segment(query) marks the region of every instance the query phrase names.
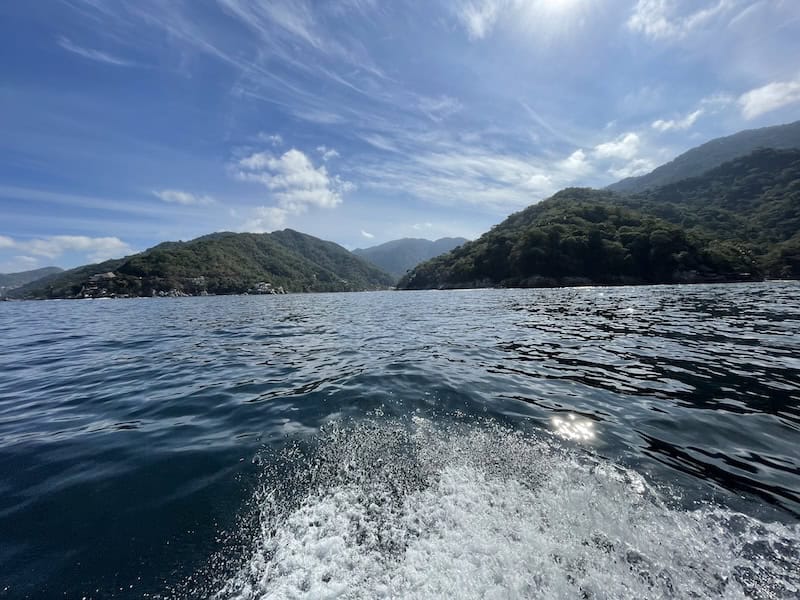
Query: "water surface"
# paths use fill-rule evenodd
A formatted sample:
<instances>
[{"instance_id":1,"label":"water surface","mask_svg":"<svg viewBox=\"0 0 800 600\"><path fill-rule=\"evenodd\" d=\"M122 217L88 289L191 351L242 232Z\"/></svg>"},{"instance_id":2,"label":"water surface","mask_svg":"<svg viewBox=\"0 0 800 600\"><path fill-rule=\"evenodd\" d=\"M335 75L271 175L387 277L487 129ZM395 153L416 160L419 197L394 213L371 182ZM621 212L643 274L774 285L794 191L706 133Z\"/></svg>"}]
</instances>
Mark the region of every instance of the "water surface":
<instances>
[{"instance_id":1,"label":"water surface","mask_svg":"<svg viewBox=\"0 0 800 600\"><path fill-rule=\"evenodd\" d=\"M257 598L380 597L711 597L797 598L800 591L800 288L796 282L740 285L381 293L0 303L0 597L178 597Z\"/></svg>"}]
</instances>

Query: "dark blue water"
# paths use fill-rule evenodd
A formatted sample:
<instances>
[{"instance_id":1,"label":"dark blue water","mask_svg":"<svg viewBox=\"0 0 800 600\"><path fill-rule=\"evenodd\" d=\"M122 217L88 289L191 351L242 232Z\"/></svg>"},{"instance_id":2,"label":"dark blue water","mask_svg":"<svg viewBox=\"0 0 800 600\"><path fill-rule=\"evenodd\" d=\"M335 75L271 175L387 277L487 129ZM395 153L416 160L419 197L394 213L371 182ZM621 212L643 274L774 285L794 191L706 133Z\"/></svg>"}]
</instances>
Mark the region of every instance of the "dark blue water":
<instances>
[{"instance_id":1,"label":"dark blue water","mask_svg":"<svg viewBox=\"0 0 800 600\"><path fill-rule=\"evenodd\" d=\"M800 598L800 284L773 283L720 286L502 290L0 303L0 598L373 598L377 597Z\"/></svg>"}]
</instances>

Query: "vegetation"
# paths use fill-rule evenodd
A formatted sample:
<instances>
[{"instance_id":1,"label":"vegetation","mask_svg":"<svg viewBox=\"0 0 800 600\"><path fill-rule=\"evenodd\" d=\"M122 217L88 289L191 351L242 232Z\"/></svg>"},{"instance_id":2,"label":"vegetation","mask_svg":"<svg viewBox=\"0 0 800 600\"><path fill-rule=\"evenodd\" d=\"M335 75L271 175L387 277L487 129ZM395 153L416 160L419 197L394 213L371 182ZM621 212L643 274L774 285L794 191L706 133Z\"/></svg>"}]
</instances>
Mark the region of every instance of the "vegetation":
<instances>
[{"instance_id":1,"label":"vegetation","mask_svg":"<svg viewBox=\"0 0 800 600\"><path fill-rule=\"evenodd\" d=\"M788 124L743 131L730 136L715 139L690 150L646 175L628 178L609 186L610 190L623 193L634 193L680 181L692 177L700 176L707 171L737 158L745 156L759 148L785 149L800 148L800 121Z\"/></svg>"},{"instance_id":2,"label":"vegetation","mask_svg":"<svg viewBox=\"0 0 800 600\"><path fill-rule=\"evenodd\" d=\"M476 240L419 266L402 279L398 287L414 289L447 287L504 286L536 286L582 284L662 283L745 280L766 277L800 277L800 150L760 150L697 177L635 195L623 196L607 190L569 189L513 215Z\"/></svg>"},{"instance_id":3,"label":"vegetation","mask_svg":"<svg viewBox=\"0 0 800 600\"><path fill-rule=\"evenodd\" d=\"M364 249L355 249L353 253L375 265L399 279L410 269L422 262L449 251L468 241L464 238L442 238L435 241L415 238L404 238Z\"/></svg>"},{"instance_id":4,"label":"vegetation","mask_svg":"<svg viewBox=\"0 0 800 600\"><path fill-rule=\"evenodd\" d=\"M28 283L36 281L46 277L61 273L63 270L57 267L45 267L38 269L20 272L5 274L0 274L0 296L4 295L4 293L12 289L17 288Z\"/></svg>"},{"instance_id":5,"label":"vegetation","mask_svg":"<svg viewBox=\"0 0 800 600\"><path fill-rule=\"evenodd\" d=\"M261 282L269 282L276 288L283 287L286 291L297 292L349 291L385 288L393 283L392 277L353 255L337 245L289 229L269 234L217 233L186 242L166 242L137 255L67 271L43 285L31 284L15 290L14 296L26 298L65 298L85 295L87 290L99 285L103 295L147 296L158 293L203 294L224 294L245 292ZM103 273L112 273L113 277L104 278L98 283L94 281Z\"/></svg>"}]
</instances>

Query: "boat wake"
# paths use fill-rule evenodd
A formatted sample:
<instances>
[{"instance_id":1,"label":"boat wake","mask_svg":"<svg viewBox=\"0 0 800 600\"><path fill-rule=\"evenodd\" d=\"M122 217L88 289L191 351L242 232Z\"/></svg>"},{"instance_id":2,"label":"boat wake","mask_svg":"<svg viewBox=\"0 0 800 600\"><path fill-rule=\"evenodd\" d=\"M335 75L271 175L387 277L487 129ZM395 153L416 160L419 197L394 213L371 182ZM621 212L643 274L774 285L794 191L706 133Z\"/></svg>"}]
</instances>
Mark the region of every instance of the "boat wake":
<instances>
[{"instance_id":1,"label":"boat wake","mask_svg":"<svg viewBox=\"0 0 800 600\"><path fill-rule=\"evenodd\" d=\"M402 423L377 416L351 425L333 424L324 428L312 446L295 445L265 464L265 482L258 496L258 533L242 567L226 580L217 584L214 599L299 598L744 598L796 598L800 592L799 526L765 522L710 504L691 510L679 509L668 491L657 489L635 472L588 454L566 449L558 442L491 423L453 419L444 424L417 417Z\"/></svg>"}]
</instances>

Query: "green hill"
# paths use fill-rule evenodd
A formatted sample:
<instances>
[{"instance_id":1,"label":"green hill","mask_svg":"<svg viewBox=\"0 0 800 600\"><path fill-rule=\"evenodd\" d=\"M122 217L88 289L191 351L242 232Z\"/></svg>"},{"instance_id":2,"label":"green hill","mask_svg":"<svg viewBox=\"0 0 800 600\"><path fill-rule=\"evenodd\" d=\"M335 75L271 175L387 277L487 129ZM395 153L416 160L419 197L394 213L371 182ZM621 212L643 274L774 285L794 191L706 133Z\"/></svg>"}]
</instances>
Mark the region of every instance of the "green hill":
<instances>
[{"instance_id":1,"label":"green hill","mask_svg":"<svg viewBox=\"0 0 800 600\"><path fill-rule=\"evenodd\" d=\"M245 292L260 283L268 283L276 289L281 287L290 292L350 291L385 288L393 284L392 277L353 255L336 244L288 229L270 234L216 233L186 242L165 242L139 254L67 271L41 285L34 283L15 290L13 296L25 298L60 298L115 295L144 296L161 293L184 294L224 294Z\"/></svg>"},{"instance_id":2,"label":"green hill","mask_svg":"<svg viewBox=\"0 0 800 600\"><path fill-rule=\"evenodd\" d=\"M0 296L13 289L24 285L62 272L63 270L58 267L46 267L38 269L20 272L5 274L0 274Z\"/></svg>"},{"instance_id":3,"label":"green hill","mask_svg":"<svg viewBox=\"0 0 800 600\"><path fill-rule=\"evenodd\" d=\"M647 189L665 185L701 175L707 171L724 163L749 154L759 148L785 149L800 148L800 120L794 123L738 132L733 135L712 140L688 151L669 162L660 166L650 173L641 176L628 178L611 185L607 189L623 193L636 193Z\"/></svg>"},{"instance_id":4,"label":"green hill","mask_svg":"<svg viewBox=\"0 0 800 600\"><path fill-rule=\"evenodd\" d=\"M355 249L353 253L375 265L399 279L403 275L410 269L422 262L449 251L468 241L464 238L441 238L434 241L416 238L402 238L364 249Z\"/></svg>"},{"instance_id":5,"label":"green hill","mask_svg":"<svg viewBox=\"0 0 800 600\"><path fill-rule=\"evenodd\" d=\"M513 215L478 239L419 266L402 279L398 287L413 289L501 285L510 286L536 286L582 284L654 283L731 281L766 277L800 277L800 150L764 150L725 164L697 177L635 195L621 195L610 191L571 188Z\"/></svg>"}]
</instances>

